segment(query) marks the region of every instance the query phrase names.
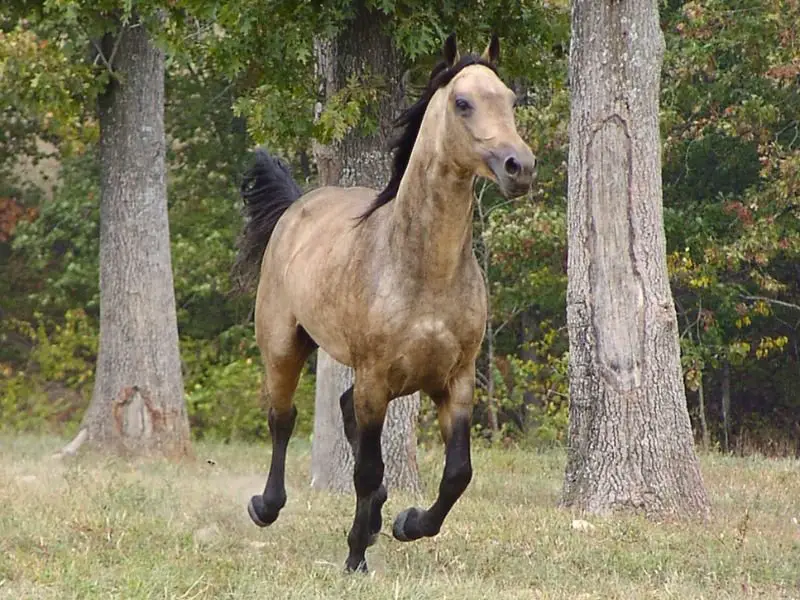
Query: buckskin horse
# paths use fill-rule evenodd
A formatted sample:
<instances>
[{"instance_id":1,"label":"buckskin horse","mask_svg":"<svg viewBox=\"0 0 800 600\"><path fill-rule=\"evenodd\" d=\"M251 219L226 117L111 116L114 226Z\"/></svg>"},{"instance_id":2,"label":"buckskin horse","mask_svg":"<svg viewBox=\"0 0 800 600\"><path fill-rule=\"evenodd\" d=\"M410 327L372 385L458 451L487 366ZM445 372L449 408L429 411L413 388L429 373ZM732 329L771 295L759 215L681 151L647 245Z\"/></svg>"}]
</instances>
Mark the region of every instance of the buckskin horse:
<instances>
[{"instance_id":1,"label":"buckskin horse","mask_svg":"<svg viewBox=\"0 0 800 600\"><path fill-rule=\"evenodd\" d=\"M383 192L362 188L321 187L303 195L285 164L260 149L242 184L245 224L239 243L238 269L258 278L254 328L266 373L272 452L270 471L263 494L252 496L247 509L254 523L263 527L273 523L286 502L284 478L286 452L297 414L292 398L305 360L318 346L355 371L355 382L340 398L345 433L354 453L355 518L348 536L349 552L345 566L348 571L366 571L365 549L375 542L382 525L381 509L387 497L380 440L389 401L422 389L435 403L445 450L445 464L437 499L429 509L409 508L398 515L393 525L393 537L404 542L438 534L446 516L471 481L470 434L476 362L487 320L486 288L472 246L473 183L477 176L494 181L507 198L526 194L534 177L535 156L517 133L514 117L515 96L495 72L500 45L495 35L482 55L459 55L454 34L444 43L443 60L433 70L423 95L398 118L391 178Z\"/></svg>"}]
</instances>

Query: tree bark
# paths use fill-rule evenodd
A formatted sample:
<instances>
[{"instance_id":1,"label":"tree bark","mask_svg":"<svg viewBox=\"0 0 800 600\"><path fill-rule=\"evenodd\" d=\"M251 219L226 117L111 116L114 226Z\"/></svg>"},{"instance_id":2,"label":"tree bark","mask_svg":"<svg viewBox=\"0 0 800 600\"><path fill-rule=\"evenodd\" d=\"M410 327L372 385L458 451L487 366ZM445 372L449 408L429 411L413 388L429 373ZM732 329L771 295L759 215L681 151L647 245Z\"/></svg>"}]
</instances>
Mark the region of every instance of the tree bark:
<instances>
[{"instance_id":1,"label":"tree bark","mask_svg":"<svg viewBox=\"0 0 800 600\"><path fill-rule=\"evenodd\" d=\"M171 263L166 188L164 110L164 53L153 44L146 26L134 15L128 24L103 40L104 52L116 73L99 101L101 178L100 244L100 338L93 398L82 423L90 442L119 451L182 455L190 450L189 427L183 391Z\"/></svg>"},{"instance_id":2,"label":"tree bark","mask_svg":"<svg viewBox=\"0 0 800 600\"><path fill-rule=\"evenodd\" d=\"M312 445L312 487L342 492L353 492L353 460L351 448L344 436L342 418L338 399L345 390L354 383L353 370L337 362L321 349L318 355L314 437ZM382 447L385 464L384 480L388 489L404 489L419 492L419 481L416 457L416 429L419 406L419 394L394 400L390 406L386 426L382 433Z\"/></svg>"},{"instance_id":3,"label":"tree bark","mask_svg":"<svg viewBox=\"0 0 800 600\"><path fill-rule=\"evenodd\" d=\"M525 361L529 361L535 364L539 359L536 349L531 345L536 339L536 334L539 325L539 321L536 316L534 307L529 307L520 314L520 327L519 344L521 348L520 353L520 358ZM533 405L542 403L541 399L537 398L533 391L528 390L523 393L523 404L525 408Z\"/></svg>"},{"instance_id":4,"label":"tree bark","mask_svg":"<svg viewBox=\"0 0 800 600\"><path fill-rule=\"evenodd\" d=\"M701 370L699 376L698 397L701 428L702 449L704 452L708 452L710 445L710 435L707 421L704 384L704 375Z\"/></svg>"},{"instance_id":5,"label":"tree bark","mask_svg":"<svg viewBox=\"0 0 800 600\"><path fill-rule=\"evenodd\" d=\"M730 452L729 440L730 424L730 406L731 402L730 381L730 364L726 359L723 364L722 381L722 400L723 432L723 446L725 454Z\"/></svg>"},{"instance_id":6,"label":"tree bark","mask_svg":"<svg viewBox=\"0 0 800 600\"><path fill-rule=\"evenodd\" d=\"M568 459L561 503L592 513L605 513L619 509L637 509L652 517L707 515L709 504L696 457L680 368L677 320L668 280L663 226L658 101L664 43L655 0L573 0L570 64L571 104L568 203L569 248L567 317L570 341L570 418Z\"/></svg>"},{"instance_id":7,"label":"tree bark","mask_svg":"<svg viewBox=\"0 0 800 600\"><path fill-rule=\"evenodd\" d=\"M485 232L487 228L487 222L483 207L483 195L485 186L476 199L475 205L481 225L480 231L481 261L482 272L487 293L487 319L485 340L487 353L488 370L486 384L486 391L487 417L491 439L497 440L499 432L499 425L494 374L495 368L495 334L492 317L492 287L490 279L490 252L486 243Z\"/></svg>"},{"instance_id":8,"label":"tree bark","mask_svg":"<svg viewBox=\"0 0 800 600\"><path fill-rule=\"evenodd\" d=\"M402 61L386 31L388 18L381 13L368 11L360 1L355 16L335 39L317 40L315 44L318 75L321 85L320 98L329 98L339 90L352 75L363 77L371 83L381 82L380 100L372 109L379 123L375 132L353 131L339 142L329 145L314 143L314 152L319 170L321 185L364 186L380 189L385 185L390 172L391 156L388 150L393 121L402 105L403 95L399 85L402 72ZM353 370L335 361L320 348L318 352L314 436L312 446L312 484L315 488L342 491L353 491L353 459L350 447L344 435L339 401L340 395L353 383ZM416 457L416 428L421 396L417 393L391 401L382 436L382 444L385 466L384 482L388 488L418 491L420 487Z\"/></svg>"}]
</instances>

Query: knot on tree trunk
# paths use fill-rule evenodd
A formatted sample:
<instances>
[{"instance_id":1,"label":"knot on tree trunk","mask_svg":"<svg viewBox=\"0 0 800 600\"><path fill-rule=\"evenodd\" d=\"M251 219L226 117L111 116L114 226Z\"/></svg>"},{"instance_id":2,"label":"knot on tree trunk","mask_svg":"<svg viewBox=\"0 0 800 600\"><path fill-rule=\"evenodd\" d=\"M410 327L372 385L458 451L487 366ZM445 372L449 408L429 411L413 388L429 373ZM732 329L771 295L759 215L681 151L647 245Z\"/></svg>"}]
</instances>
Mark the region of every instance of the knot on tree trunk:
<instances>
[{"instance_id":1,"label":"knot on tree trunk","mask_svg":"<svg viewBox=\"0 0 800 600\"><path fill-rule=\"evenodd\" d=\"M113 403L114 424L116 433L127 438L147 438L164 430L166 421L164 411L153 403L151 393L135 385L122 389Z\"/></svg>"}]
</instances>

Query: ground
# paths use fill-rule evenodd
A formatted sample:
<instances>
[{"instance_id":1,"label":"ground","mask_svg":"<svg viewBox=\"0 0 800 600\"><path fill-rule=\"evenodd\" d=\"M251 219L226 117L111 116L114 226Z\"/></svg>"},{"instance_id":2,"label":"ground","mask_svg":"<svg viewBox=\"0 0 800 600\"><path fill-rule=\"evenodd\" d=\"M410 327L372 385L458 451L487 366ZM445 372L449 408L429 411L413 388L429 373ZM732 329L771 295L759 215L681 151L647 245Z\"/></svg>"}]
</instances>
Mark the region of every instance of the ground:
<instances>
[{"instance_id":1,"label":"ground","mask_svg":"<svg viewBox=\"0 0 800 600\"><path fill-rule=\"evenodd\" d=\"M438 538L403 545L389 537L392 517L417 499L392 494L385 510L384 535L368 553L370 575L343 576L342 569L354 501L349 496L332 496L309 489L310 444L301 440L292 443L288 468L289 503L274 526L263 530L252 526L245 509L248 497L262 488L269 458L267 446L196 444L196 461L182 464L139 461L130 463L89 454L63 462L48 457L64 440L0 435L0 598L249 599L491 599L800 598L800 465L797 461L704 456L701 463L715 512L707 524L651 523L640 517L585 518L592 525L574 528L578 515L556 508L565 459L562 451L539 453L517 450L477 449L474 457L475 474L472 485L451 514ZM442 459L440 447L421 451L420 464L427 505L437 488Z\"/></svg>"}]
</instances>

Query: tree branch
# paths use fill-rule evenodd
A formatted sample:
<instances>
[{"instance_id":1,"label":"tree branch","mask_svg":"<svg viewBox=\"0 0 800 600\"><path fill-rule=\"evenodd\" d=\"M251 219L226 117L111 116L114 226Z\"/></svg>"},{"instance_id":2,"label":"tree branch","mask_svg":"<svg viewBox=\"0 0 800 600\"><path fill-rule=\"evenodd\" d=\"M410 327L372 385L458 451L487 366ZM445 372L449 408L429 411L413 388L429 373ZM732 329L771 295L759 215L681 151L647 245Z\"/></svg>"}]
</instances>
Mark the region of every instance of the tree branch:
<instances>
[{"instance_id":1,"label":"tree branch","mask_svg":"<svg viewBox=\"0 0 800 600\"><path fill-rule=\"evenodd\" d=\"M479 386L485 388L487 387L488 379L484 373L483 373L478 369L476 369L476 380Z\"/></svg>"},{"instance_id":2,"label":"tree branch","mask_svg":"<svg viewBox=\"0 0 800 600\"><path fill-rule=\"evenodd\" d=\"M105 56L100 46L95 39L92 38L90 41L94 47L96 52L94 63L96 65L99 58L103 62L110 74L114 72L111 65Z\"/></svg>"},{"instance_id":3,"label":"tree branch","mask_svg":"<svg viewBox=\"0 0 800 600\"><path fill-rule=\"evenodd\" d=\"M746 300L753 301L761 301L768 302L775 305L795 310L800 312L800 305L795 304L767 297L762 296L758 296L746 295L742 294L741 297Z\"/></svg>"},{"instance_id":4,"label":"tree branch","mask_svg":"<svg viewBox=\"0 0 800 600\"><path fill-rule=\"evenodd\" d=\"M66 457L75 456L80 447L81 447L88 437L88 430L84 428L78 432L75 438L71 441L59 451L52 455L52 459L62 459Z\"/></svg>"},{"instance_id":5,"label":"tree branch","mask_svg":"<svg viewBox=\"0 0 800 600\"><path fill-rule=\"evenodd\" d=\"M111 75L114 75L113 63L125 28L123 27L114 38L114 44L110 54L107 58L104 53L100 44L92 37L88 33L88 32L82 24L78 23L78 26L86 37L89 38L97 54L94 61L95 66L99 58L103 63Z\"/></svg>"},{"instance_id":6,"label":"tree branch","mask_svg":"<svg viewBox=\"0 0 800 600\"><path fill-rule=\"evenodd\" d=\"M493 206L486 210L484 214L484 218L488 218L496 209L502 208L515 203L519 201L519 198L513 198L506 201L497 204Z\"/></svg>"},{"instance_id":7,"label":"tree branch","mask_svg":"<svg viewBox=\"0 0 800 600\"><path fill-rule=\"evenodd\" d=\"M518 316L533 305L533 303L525 305L521 307L514 308L508 318L499 325L495 330L495 335L499 334L502 330Z\"/></svg>"}]
</instances>

